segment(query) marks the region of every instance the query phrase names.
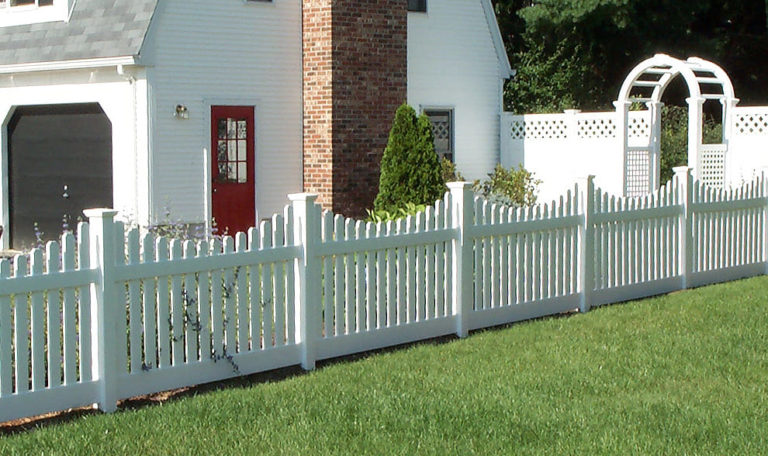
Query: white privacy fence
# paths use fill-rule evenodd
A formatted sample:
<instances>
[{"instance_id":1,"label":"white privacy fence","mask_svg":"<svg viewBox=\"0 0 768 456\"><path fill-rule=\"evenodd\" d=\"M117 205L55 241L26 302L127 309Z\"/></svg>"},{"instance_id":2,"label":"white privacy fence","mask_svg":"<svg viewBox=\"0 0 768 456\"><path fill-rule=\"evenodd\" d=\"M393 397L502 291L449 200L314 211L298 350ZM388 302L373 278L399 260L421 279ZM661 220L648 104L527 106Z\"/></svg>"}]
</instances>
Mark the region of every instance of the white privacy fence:
<instances>
[{"instance_id":1,"label":"white privacy fence","mask_svg":"<svg viewBox=\"0 0 768 456\"><path fill-rule=\"evenodd\" d=\"M761 177L734 191L714 190L695 184L685 168L671 185L643 198L618 198L606 195L589 178L551 204L522 209L499 206L474 197L467 183L452 184L448 194L425 212L394 222L369 224L322 212L311 194L294 195L285 212L246 234L192 243L153 237L114 221L115 211L88 210L89 223L79 225L77 243L71 234L39 251L0 262L0 421L97 403L104 411L113 411L119 399L297 364L311 370L317 360L449 334L467 335L470 330L671 291L766 272L767 181Z\"/></svg>"},{"instance_id":2,"label":"white privacy fence","mask_svg":"<svg viewBox=\"0 0 768 456\"><path fill-rule=\"evenodd\" d=\"M728 149L725 155L725 164L727 180L726 185L738 186L745 182L751 181L755 176L768 167L768 107L735 107L733 110L731 132L728 144Z\"/></svg>"},{"instance_id":3,"label":"white privacy fence","mask_svg":"<svg viewBox=\"0 0 768 456\"><path fill-rule=\"evenodd\" d=\"M514 115L506 112L501 119L501 164L508 167L520 164L542 181L539 190L539 199L546 201L556 198L579 176L591 174L596 176L596 184L610 194L636 196L648 194L655 188L659 164L659 154L655 152L660 145L660 131L653 132L653 110L629 111L625 128L619 111L588 113L569 109L566 113ZM696 158L689 163L695 167L696 179L712 187L735 188L753 179L768 167L768 107L735 107L731 107L724 128L723 144L698 144ZM626 141L621 133L626 128Z\"/></svg>"},{"instance_id":4,"label":"white privacy fence","mask_svg":"<svg viewBox=\"0 0 768 456\"><path fill-rule=\"evenodd\" d=\"M650 192L654 172L651 147L651 111L630 111L627 120L627 155L625 164L623 127L622 121L616 111L584 113L576 110L569 110L559 114L537 114L515 115L506 112L501 119L501 164L507 167L520 163L543 182L539 187L539 198L544 201L555 199L566 191L568 187L578 176L595 175L597 185L610 193L619 195L623 194L626 185L631 194L644 194Z\"/></svg>"}]
</instances>

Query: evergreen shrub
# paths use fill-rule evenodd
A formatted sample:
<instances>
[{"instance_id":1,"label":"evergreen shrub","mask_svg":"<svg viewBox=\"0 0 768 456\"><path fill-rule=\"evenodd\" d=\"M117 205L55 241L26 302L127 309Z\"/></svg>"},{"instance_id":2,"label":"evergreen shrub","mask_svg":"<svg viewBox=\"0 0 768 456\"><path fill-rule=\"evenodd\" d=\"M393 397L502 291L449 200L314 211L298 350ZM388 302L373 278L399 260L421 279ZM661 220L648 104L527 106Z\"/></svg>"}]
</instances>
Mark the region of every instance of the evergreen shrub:
<instances>
[{"instance_id":1,"label":"evergreen shrub","mask_svg":"<svg viewBox=\"0 0 768 456\"><path fill-rule=\"evenodd\" d=\"M425 115L417 116L415 110L407 104L403 104L397 109L387 145L382 159L379 192L374 202L374 212L384 211L395 213L409 205L431 205L443 196L445 189L441 166L434 148L434 139L429 118Z\"/></svg>"}]
</instances>

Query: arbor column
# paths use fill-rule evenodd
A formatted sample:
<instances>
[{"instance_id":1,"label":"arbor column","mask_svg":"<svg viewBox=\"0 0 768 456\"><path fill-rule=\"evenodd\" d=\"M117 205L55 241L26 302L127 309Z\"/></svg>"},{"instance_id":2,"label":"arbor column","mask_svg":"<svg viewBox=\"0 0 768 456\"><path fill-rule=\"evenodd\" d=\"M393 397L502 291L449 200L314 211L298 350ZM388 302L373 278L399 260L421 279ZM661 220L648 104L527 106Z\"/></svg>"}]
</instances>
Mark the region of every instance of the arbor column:
<instances>
[{"instance_id":1,"label":"arbor column","mask_svg":"<svg viewBox=\"0 0 768 456\"><path fill-rule=\"evenodd\" d=\"M622 152L621 159L622 176L621 185L621 189L622 195L626 196L627 194L628 171L627 167L628 157L628 114L631 103L624 101L617 101L613 103L616 108L617 117L616 115L617 123L616 127L618 146Z\"/></svg>"},{"instance_id":2,"label":"arbor column","mask_svg":"<svg viewBox=\"0 0 768 456\"><path fill-rule=\"evenodd\" d=\"M649 191L654 191L658 189L660 185L660 165L661 143L661 114L664 103L660 102L647 102L646 105L648 107L650 116L650 137L649 141L650 155L650 174L649 172L650 187Z\"/></svg>"},{"instance_id":3,"label":"arbor column","mask_svg":"<svg viewBox=\"0 0 768 456\"><path fill-rule=\"evenodd\" d=\"M702 123L704 98L698 97L690 97L685 100L689 104L688 138L688 166L693 168L693 173L694 179L699 179L699 156L702 143Z\"/></svg>"}]
</instances>

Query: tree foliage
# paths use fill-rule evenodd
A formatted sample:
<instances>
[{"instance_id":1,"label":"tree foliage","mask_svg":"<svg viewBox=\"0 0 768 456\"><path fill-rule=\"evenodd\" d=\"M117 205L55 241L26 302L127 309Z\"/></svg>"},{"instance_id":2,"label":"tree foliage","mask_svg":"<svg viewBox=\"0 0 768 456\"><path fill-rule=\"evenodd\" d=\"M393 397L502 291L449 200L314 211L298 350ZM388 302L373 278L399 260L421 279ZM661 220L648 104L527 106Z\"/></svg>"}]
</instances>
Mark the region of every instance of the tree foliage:
<instances>
[{"instance_id":1,"label":"tree foliage","mask_svg":"<svg viewBox=\"0 0 768 456\"><path fill-rule=\"evenodd\" d=\"M417 117L414 109L405 103L397 109L387 145L382 159L379 192L374 203L374 210L395 213L400 209L406 208L408 204L417 205L431 205L444 194L445 184L442 177L442 170L434 146L434 139L429 118L425 115Z\"/></svg>"},{"instance_id":2,"label":"tree foliage","mask_svg":"<svg viewBox=\"0 0 768 456\"><path fill-rule=\"evenodd\" d=\"M639 62L657 53L663 53L682 58L697 56L719 63L731 76L738 95L744 104L764 103L768 94L764 89L768 80L768 64L763 57L768 51L768 36L765 0L495 0L495 6L512 64L519 74L506 87L506 108L519 112L559 111L565 108L610 109L626 74Z\"/></svg>"}]
</instances>

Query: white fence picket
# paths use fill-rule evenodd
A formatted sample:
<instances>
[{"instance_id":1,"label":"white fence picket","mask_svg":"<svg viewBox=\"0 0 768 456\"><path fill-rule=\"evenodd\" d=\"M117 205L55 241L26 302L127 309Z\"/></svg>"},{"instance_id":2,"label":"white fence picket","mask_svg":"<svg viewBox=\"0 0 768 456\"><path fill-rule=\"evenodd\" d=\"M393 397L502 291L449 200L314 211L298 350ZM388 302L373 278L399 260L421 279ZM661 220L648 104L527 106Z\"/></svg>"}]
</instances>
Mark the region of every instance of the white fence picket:
<instances>
[{"instance_id":1,"label":"white fence picket","mask_svg":"<svg viewBox=\"0 0 768 456\"><path fill-rule=\"evenodd\" d=\"M47 384L48 387L56 387L62 385L62 363L63 359L62 346L62 312L59 289L54 289L45 293L45 299L47 303L47 323L46 327L47 343L47 374L48 379ZM46 260L46 272L49 274L55 274L60 272L60 250L59 243L55 242L47 242L45 254Z\"/></svg>"},{"instance_id":2,"label":"white fence picket","mask_svg":"<svg viewBox=\"0 0 768 456\"><path fill-rule=\"evenodd\" d=\"M78 330L79 340L79 373L81 382L89 382L92 378L92 353L91 316L92 314L90 296L90 291L88 286L81 286L77 291L79 302L78 314L79 320L79 326ZM79 271L86 271L90 269L90 244L89 225L85 222L78 223L77 252L77 266Z\"/></svg>"},{"instance_id":3,"label":"white fence picket","mask_svg":"<svg viewBox=\"0 0 768 456\"><path fill-rule=\"evenodd\" d=\"M4 295L0 295L0 397L9 396L13 391L12 349L13 327L13 320L10 296ZM10 264L8 260L4 259L0 259L0 280L7 280L10 276Z\"/></svg>"}]
</instances>

